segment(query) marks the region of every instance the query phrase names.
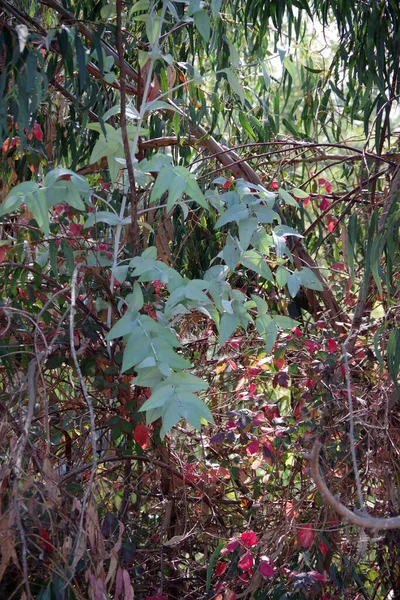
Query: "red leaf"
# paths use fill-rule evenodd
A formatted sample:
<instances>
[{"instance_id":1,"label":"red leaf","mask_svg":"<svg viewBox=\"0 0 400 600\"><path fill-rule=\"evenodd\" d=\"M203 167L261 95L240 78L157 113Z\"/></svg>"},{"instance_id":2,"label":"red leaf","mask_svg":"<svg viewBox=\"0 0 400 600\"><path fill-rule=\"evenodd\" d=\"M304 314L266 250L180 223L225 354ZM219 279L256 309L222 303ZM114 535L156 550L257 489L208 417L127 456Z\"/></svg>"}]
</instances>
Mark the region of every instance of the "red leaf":
<instances>
[{"instance_id":1,"label":"red leaf","mask_svg":"<svg viewBox=\"0 0 400 600\"><path fill-rule=\"evenodd\" d=\"M323 197L321 203L320 201L319 208L323 211L324 211L329 208L330 204L327 198Z\"/></svg>"},{"instance_id":2,"label":"red leaf","mask_svg":"<svg viewBox=\"0 0 400 600\"><path fill-rule=\"evenodd\" d=\"M298 338L300 338L302 334L301 330L298 326L296 327L292 330L292 333Z\"/></svg>"},{"instance_id":3,"label":"red leaf","mask_svg":"<svg viewBox=\"0 0 400 600\"><path fill-rule=\"evenodd\" d=\"M329 338L327 341L327 346L328 350L330 353L334 353L336 352L338 347L337 343L333 338Z\"/></svg>"},{"instance_id":4,"label":"red leaf","mask_svg":"<svg viewBox=\"0 0 400 600\"><path fill-rule=\"evenodd\" d=\"M134 431L134 435L133 436L135 441L144 449L148 447L150 443L150 438L149 433L147 427L143 424L139 424L135 427Z\"/></svg>"},{"instance_id":5,"label":"red leaf","mask_svg":"<svg viewBox=\"0 0 400 600\"><path fill-rule=\"evenodd\" d=\"M328 214L325 218L326 219L327 227L328 232L331 233L335 229L338 222L338 219L335 218Z\"/></svg>"},{"instance_id":6,"label":"red leaf","mask_svg":"<svg viewBox=\"0 0 400 600\"><path fill-rule=\"evenodd\" d=\"M53 545L50 538L49 534L46 529L42 526L40 526L39 532L40 540L40 544L43 549L49 553L53 552Z\"/></svg>"},{"instance_id":7,"label":"red leaf","mask_svg":"<svg viewBox=\"0 0 400 600\"><path fill-rule=\"evenodd\" d=\"M241 540L246 547L251 547L257 544L258 540L257 536L256 535L253 531L248 531L250 532L245 532L241 534Z\"/></svg>"},{"instance_id":8,"label":"red leaf","mask_svg":"<svg viewBox=\"0 0 400 600\"><path fill-rule=\"evenodd\" d=\"M258 367L249 367L247 370L247 375L250 377L257 376L261 371L262 370Z\"/></svg>"},{"instance_id":9,"label":"red leaf","mask_svg":"<svg viewBox=\"0 0 400 600\"><path fill-rule=\"evenodd\" d=\"M332 184L330 182L326 181L325 184L325 188L327 193L331 193L332 191Z\"/></svg>"},{"instance_id":10,"label":"red leaf","mask_svg":"<svg viewBox=\"0 0 400 600\"><path fill-rule=\"evenodd\" d=\"M75 237L81 237L81 232L83 228L83 224L78 224L71 222L69 225L69 230L72 236Z\"/></svg>"},{"instance_id":11,"label":"red leaf","mask_svg":"<svg viewBox=\"0 0 400 600\"><path fill-rule=\"evenodd\" d=\"M305 549L309 548L312 544L315 538L315 533L313 524L309 523L310 524L303 524L300 529L298 533L298 538L299 542Z\"/></svg>"},{"instance_id":12,"label":"red leaf","mask_svg":"<svg viewBox=\"0 0 400 600\"><path fill-rule=\"evenodd\" d=\"M254 559L251 553L250 552L246 552L241 558L239 561L238 565L243 571L247 571L249 570L253 567L254 563Z\"/></svg>"},{"instance_id":13,"label":"red leaf","mask_svg":"<svg viewBox=\"0 0 400 600\"><path fill-rule=\"evenodd\" d=\"M43 139L43 132L41 127L39 123L35 122L33 126L33 130L32 131L33 135L37 140L42 141Z\"/></svg>"},{"instance_id":14,"label":"red leaf","mask_svg":"<svg viewBox=\"0 0 400 600\"><path fill-rule=\"evenodd\" d=\"M220 576L225 572L228 566L226 562L221 562L217 564L215 570L215 575L219 577Z\"/></svg>"},{"instance_id":15,"label":"red leaf","mask_svg":"<svg viewBox=\"0 0 400 600\"><path fill-rule=\"evenodd\" d=\"M279 186L277 182L273 181L272 181L270 185L272 189L272 190L277 191L279 188Z\"/></svg>"},{"instance_id":16,"label":"red leaf","mask_svg":"<svg viewBox=\"0 0 400 600\"><path fill-rule=\"evenodd\" d=\"M234 183L229 180L226 181L222 184L222 188L226 190L230 188L232 185Z\"/></svg>"},{"instance_id":17,"label":"red leaf","mask_svg":"<svg viewBox=\"0 0 400 600\"><path fill-rule=\"evenodd\" d=\"M249 445L246 450L246 453L249 455L253 455L258 453L260 448L260 445L258 441L257 440L253 440ZM246 534L242 534L242 536L243 538L243 535L247 535Z\"/></svg>"},{"instance_id":18,"label":"red leaf","mask_svg":"<svg viewBox=\"0 0 400 600\"><path fill-rule=\"evenodd\" d=\"M319 548L320 552L325 555L328 551L329 549L327 545L324 542L320 541Z\"/></svg>"},{"instance_id":19,"label":"red leaf","mask_svg":"<svg viewBox=\"0 0 400 600\"><path fill-rule=\"evenodd\" d=\"M250 383L249 390L249 394L252 395L256 393L257 389L257 388L256 384L252 383L251 385Z\"/></svg>"},{"instance_id":20,"label":"red leaf","mask_svg":"<svg viewBox=\"0 0 400 600\"><path fill-rule=\"evenodd\" d=\"M226 547L226 550L231 553L238 547L239 543L240 542L236 539L234 539L229 542Z\"/></svg>"},{"instance_id":21,"label":"red leaf","mask_svg":"<svg viewBox=\"0 0 400 600\"><path fill-rule=\"evenodd\" d=\"M271 577L273 576L275 572L275 568L274 567L269 561L264 560L260 562L260 569L261 575L265 578Z\"/></svg>"},{"instance_id":22,"label":"red leaf","mask_svg":"<svg viewBox=\"0 0 400 600\"><path fill-rule=\"evenodd\" d=\"M302 200L304 208L307 208L310 203L311 200L310 197L306 197L308 198L303 198Z\"/></svg>"},{"instance_id":23,"label":"red leaf","mask_svg":"<svg viewBox=\"0 0 400 600\"><path fill-rule=\"evenodd\" d=\"M318 185L321 186L326 185L327 181L323 178L319 178L318 181Z\"/></svg>"},{"instance_id":24,"label":"red leaf","mask_svg":"<svg viewBox=\"0 0 400 600\"><path fill-rule=\"evenodd\" d=\"M327 579L326 575L320 573L314 570L309 572L308 573L308 574L318 581L323 581L323 582L327 581Z\"/></svg>"}]
</instances>

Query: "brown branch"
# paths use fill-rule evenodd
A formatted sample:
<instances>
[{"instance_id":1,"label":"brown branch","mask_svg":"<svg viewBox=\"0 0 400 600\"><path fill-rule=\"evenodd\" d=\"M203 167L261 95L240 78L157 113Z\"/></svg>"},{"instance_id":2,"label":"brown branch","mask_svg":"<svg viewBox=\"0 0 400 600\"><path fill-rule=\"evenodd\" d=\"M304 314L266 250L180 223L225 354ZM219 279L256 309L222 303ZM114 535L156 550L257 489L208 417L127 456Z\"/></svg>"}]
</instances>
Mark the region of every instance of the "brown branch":
<instances>
[{"instance_id":1,"label":"brown branch","mask_svg":"<svg viewBox=\"0 0 400 600\"><path fill-rule=\"evenodd\" d=\"M350 510L341 503L338 499L334 497L332 493L329 489L320 473L319 464L319 455L322 444L317 440L313 446L310 456L310 468L311 476L317 488L323 496L325 503L329 505L333 510L350 523L366 529L385 530L400 528L400 516L387 518L379 518L363 514L358 514Z\"/></svg>"}]
</instances>

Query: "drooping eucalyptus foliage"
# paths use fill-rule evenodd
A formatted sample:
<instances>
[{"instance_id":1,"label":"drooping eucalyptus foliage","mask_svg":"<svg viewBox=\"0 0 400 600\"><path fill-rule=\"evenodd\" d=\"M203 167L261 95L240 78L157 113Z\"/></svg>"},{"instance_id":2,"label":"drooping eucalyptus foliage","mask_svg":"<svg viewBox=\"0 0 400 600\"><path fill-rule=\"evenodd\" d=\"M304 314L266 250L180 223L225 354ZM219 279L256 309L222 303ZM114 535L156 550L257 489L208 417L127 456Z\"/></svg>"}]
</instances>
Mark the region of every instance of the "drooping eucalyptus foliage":
<instances>
[{"instance_id":1,"label":"drooping eucalyptus foliage","mask_svg":"<svg viewBox=\"0 0 400 600\"><path fill-rule=\"evenodd\" d=\"M398 2L305 1L139 1L0 0L1 241L0 260L1 453L3 458L0 522L0 596L27 598L236 598L284 598L351 597L381 598L400 593L396 534L389 533L356 557L357 529L350 524L396 530L398 506L400 324L398 116L400 39ZM318 473L318 437L326 444L325 461L333 472L327 493ZM303 461L313 445L311 469L318 491ZM343 504L362 508L362 518L342 505L334 496L342 494ZM370 520L365 505L382 520Z\"/></svg>"}]
</instances>

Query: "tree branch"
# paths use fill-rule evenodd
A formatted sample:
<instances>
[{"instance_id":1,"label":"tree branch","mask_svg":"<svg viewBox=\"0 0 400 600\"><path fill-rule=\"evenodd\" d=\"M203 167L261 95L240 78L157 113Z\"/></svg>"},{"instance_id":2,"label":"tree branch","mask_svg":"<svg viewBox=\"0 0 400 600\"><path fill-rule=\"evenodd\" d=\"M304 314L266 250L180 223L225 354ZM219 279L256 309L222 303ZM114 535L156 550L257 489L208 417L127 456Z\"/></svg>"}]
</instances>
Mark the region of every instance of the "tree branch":
<instances>
[{"instance_id":1,"label":"tree branch","mask_svg":"<svg viewBox=\"0 0 400 600\"><path fill-rule=\"evenodd\" d=\"M388 518L377 518L369 515L365 516L352 511L345 507L338 499L334 497L332 493L329 489L320 473L319 464L319 455L322 444L317 440L313 446L310 456L310 468L311 476L317 488L324 497L324 501L342 517L350 523L366 529L385 530L400 528L400 516Z\"/></svg>"}]
</instances>

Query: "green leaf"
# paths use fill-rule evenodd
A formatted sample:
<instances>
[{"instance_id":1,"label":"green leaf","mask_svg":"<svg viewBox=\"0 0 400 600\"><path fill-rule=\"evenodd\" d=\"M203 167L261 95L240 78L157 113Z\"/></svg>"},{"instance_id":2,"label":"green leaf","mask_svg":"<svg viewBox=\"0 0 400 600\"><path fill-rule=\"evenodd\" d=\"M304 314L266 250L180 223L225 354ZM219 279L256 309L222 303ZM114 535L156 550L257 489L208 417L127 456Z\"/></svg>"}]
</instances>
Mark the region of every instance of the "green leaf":
<instances>
[{"instance_id":1,"label":"green leaf","mask_svg":"<svg viewBox=\"0 0 400 600\"><path fill-rule=\"evenodd\" d=\"M138 315L138 313L128 310L117 322L108 333L106 336L106 340L109 341L130 334L135 326Z\"/></svg>"},{"instance_id":2,"label":"green leaf","mask_svg":"<svg viewBox=\"0 0 400 600\"><path fill-rule=\"evenodd\" d=\"M56 205L64 202L76 209L81 211L85 211L85 205L81 198L79 193L72 181L66 181L62 180L56 182L47 188L47 198L49 205Z\"/></svg>"},{"instance_id":3,"label":"green leaf","mask_svg":"<svg viewBox=\"0 0 400 600\"><path fill-rule=\"evenodd\" d=\"M287 284L288 276L288 271L285 267L279 266L276 271L275 276L276 282L279 287L283 287Z\"/></svg>"},{"instance_id":4,"label":"green leaf","mask_svg":"<svg viewBox=\"0 0 400 600\"><path fill-rule=\"evenodd\" d=\"M289 292L292 298L294 298L297 294L301 286L301 281L298 272L294 272L296 273L289 273L288 276L288 280L287 284Z\"/></svg>"},{"instance_id":5,"label":"green leaf","mask_svg":"<svg viewBox=\"0 0 400 600\"><path fill-rule=\"evenodd\" d=\"M90 214L85 222L84 227L86 229L92 227L96 223L103 222L111 226L115 226L122 223L117 213L105 211L97 211L97 212Z\"/></svg>"},{"instance_id":6,"label":"green leaf","mask_svg":"<svg viewBox=\"0 0 400 600\"><path fill-rule=\"evenodd\" d=\"M38 189L31 193L26 194L24 201L28 209L32 213L40 228L44 233L45 235L49 235L49 206L47 201L47 197L44 189Z\"/></svg>"},{"instance_id":7,"label":"green leaf","mask_svg":"<svg viewBox=\"0 0 400 600\"><path fill-rule=\"evenodd\" d=\"M254 271L263 277L268 281L273 281L273 276L270 268L266 262L265 257L255 250L249 250L242 253L240 259L240 263L244 266Z\"/></svg>"},{"instance_id":8,"label":"green leaf","mask_svg":"<svg viewBox=\"0 0 400 600\"><path fill-rule=\"evenodd\" d=\"M298 322L295 320L283 315L274 315L273 314L272 319L275 325L280 328L286 330L290 330L297 326L298 326Z\"/></svg>"},{"instance_id":9,"label":"green leaf","mask_svg":"<svg viewBox=\"0 0 400 600\"><path fill-rule=\"evenodd\" d=\"M298 203L287 191L282 188L279 188L278 193L279 196L284 203L294 207L298 208Z\"/></svg>"},{"instance_id":10,"label":"green leaf","mask_svg":"<svg viewBox=\"0 0 400 600\"><path fill-rule=\"evenodd\" d=\"M184 178L179 175L174 174L171 182L169 186L168 190L167 213L172 209L178 199L181 199L186 186L186 182ZM160 177L161 173L160 173L157 179L157 182Z\"/></svg>"},{"instance_id":11,"label":"green leaf","mask_svg":"<svg viewBox=\"0 0 400 600\"><path fill-rule=\"evenodd\" d=\"M230 314L225 311L221 318L219 329L219 345L220 347L227 341L237 328L239 325L240 320L238 314Z\"/></svg>"},{"instance_id":12,"label":"green leaf","mask_svg":"<svg viewBox=\"0 0 400 600\"><path fill-rule=\"evenodd\" d=\"M193 15L194 22L197 29L204 40L207 45L210 38L211 28L210 22L210 18L208 14L205 10L200 10Z\"/></svg>"},{"instance_id":13,"label":"green leaf","mask_svg":"<svg viewBox=\"0 0 400 600\"><path fill-rule=\"evenodd\" d=\"M225 69L224 72L226 73L229 84L233 92L238 95L239 98L243 106L245 103L245 99L243 89L237 77L233 72L231 69Z\"/></svg>"},{"instance_id":14,"label":"green leaf","mask_svg":"<svg viewBox=\"0 0 400 600\"><path fill-rule=\"evenodd\" d=\"M287 55L283 60L283 64L293 81L295 79L296 75L296 68L294 64L290 59Z\"/></svg>"},{"instance_id":15,"label":"green leaf","mask_svg":"<svg viewBox=\"0 0 400 600\"><path fill-rule=\"evenodd\" d=\"M239 221L238 230L239 228L239 237L241 246L245 251L248 247L251 239L254 232L257 228L258 224L257 220L253 218L249 218L244 220Z\"/></svg>"},{"instance_id":16,"label":"green leaf","mask_svg":"<svg viewBox=\"0 0 400 600\"><path fill-rule=\"evenodd\" d=\"M222 256L226 264L231 271L235 271L236 267L240 260L241 250L236 239L229 235L227 238L227 241L224 247L222 252Z\"/></svg>"},{"instance_id":17,"label":"green leaf","mask_svg":"<svg viewBox=\"0 0 400 600\"><path fill-rule=\"evenodd\" d=\"M233 221L238 222L245 219L249 218L249 210L245 205L241 204L234 204L224 211L224 213L220 216L215 225L216 228L219 228Z\"/></svg>"},{"instance_id":18,"label":"green leaf","mask_svg":"<svg viewBox=\"0 0 400 600\"><path fill-rule=\"evenodd\" d=\"M263 223L270 224L275 220L279 222L281 222L280 215L270 208L265 206L258 206L254 211L256 215L259 222Z\"/></svg>"},{"instance_id":19,"label":"green leaf","mask_svg":"<svg viewBox=\"0 0 400 600\"><path fill-rule=\"evenodd\" d=\"M162 167L152 187L150 198L150 202L154 202L160 198L168 189L171 182L171 177L174 177L173 172L167 167Z\"/></svg>"},{"instance_id":20,"label":"green leaf","mask_svg":"<svg viewBox=\"0 0 400 600\"><path fill-rule=\"evenodd\" d=\"M167 381L160 384L153 390L150 398L139 408L139 412L143 412L157 408L163 407L173 396L176 392L176 387L168 382L168 378Z\"/></svg>"},{"instance_id":21,"label":"green leaf","mask_svg":"<svg viewBox=\"0 0 400 600\"><path fill-rule=\"evenodd\" d=\"M186 180L186 194L196 202L203 208L208 211L209 210L209 206L196 180L190 175Z\"/></svg>"},{"instance_id":22,"label":"green leaf","mask_svg":"<svg viewBox=\"0 0 400 600\"><path fill-rule=\"evenodd\" d=\"M300 189L296 188L292 188L291 193L297 198L303 199L309 197L309 194L306 192Z\"/></svg>"},{"instance_id":23,"label":"green leaf","mask_svg":"<svg viewBox=\"0 0 400 600\"><path fill-rule=\"evenodd\" d=\"M268 355L271 351L277 339L278 331L277 327L269 315L263 314L258 316L256 320L256 326L257 330L264 341L266 345L266 351Z\"/></svg>"},{"instance_id":24,"label":"green leaf","mask_svg":"<svg viewBox=\"0 0 400 600\"><path fill-rule=\"evenodd\" d=\"M126 279L128 273L128 269L129 269L128 265L120 265L122 266L117 266L112 268L112 273L116 281L120 284L124 283Z\"/></svg>"},{"instance_id":25,"label":"green leaf","mask_svg":"<svg viewBox=\"0 0 400 600\"><path fill-rule=\"evenodd\" d=\"M136 281L135 281L132 294L129 299L129 309L134 313L139 311L143 308L144 300L141 285Z\"/></svg>"},{"instance_id":26,"label":"green leaf","mask_svg":"<svg viewBox=\"0 0 400 600\"><path fill-rule=\"evenodd\" d=\"M150 346L150 336L146 335L145 331L139 327L135 327L129 335L128 341L124 352L121 372L123 373L143 361L148 356L152 354Z\"/></svg>"},{"instance_id":27,"label":"green leaf","mask_svg":"<svg viewBox=\"0 0 400 600\"><path fill-rule=\"evenodd\" d=\"M26 194L32 193L38 190L39 188L38 184L32 181L24 182L19 184L12 189L7 196L0 206L0 216L11 213L18 208L24 202Z\"/></svg>"},{"instance_id":28,"label":"green leaf","mask_svg":"<svg viewBox=\"0 0 400 600\"><path fill-rule=\"evenodd\" d=\"M296 273L302 285L307 288L318 291L323 291L323 286L316 273L314 273L309 267L305 267Z\"/></svg>"}]
</instances>

